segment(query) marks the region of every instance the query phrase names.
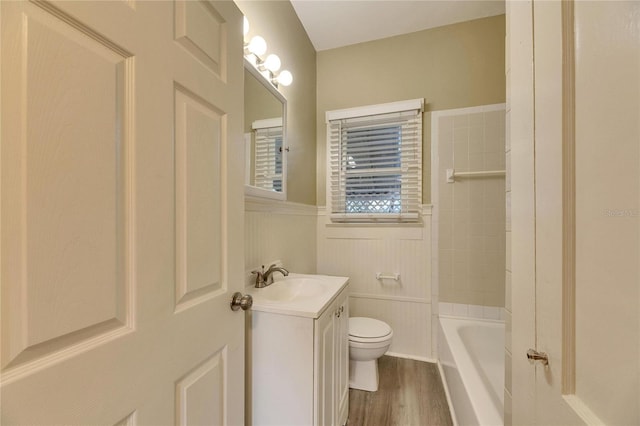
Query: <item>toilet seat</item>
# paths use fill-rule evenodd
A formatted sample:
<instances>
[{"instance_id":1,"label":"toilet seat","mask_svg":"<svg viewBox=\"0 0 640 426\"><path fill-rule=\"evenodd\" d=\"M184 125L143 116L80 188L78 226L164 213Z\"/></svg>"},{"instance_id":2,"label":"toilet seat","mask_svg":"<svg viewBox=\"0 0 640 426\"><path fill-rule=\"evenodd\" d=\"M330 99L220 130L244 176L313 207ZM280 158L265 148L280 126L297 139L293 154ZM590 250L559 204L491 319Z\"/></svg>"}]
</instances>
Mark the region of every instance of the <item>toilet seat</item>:
<instances>
[{"instance_id":1,"label":"toilet seat","mask_svg":"<svg viewBox=\"0 0 640 426\"><path fill-rule=\"evenodd\" d=\"M372 318L360 317L351 317L349 320L349 340L353 342L364 343L376 343L390 340L392 336L392 330L390 326L384 322Z\"/></svg>"}]
</instances>

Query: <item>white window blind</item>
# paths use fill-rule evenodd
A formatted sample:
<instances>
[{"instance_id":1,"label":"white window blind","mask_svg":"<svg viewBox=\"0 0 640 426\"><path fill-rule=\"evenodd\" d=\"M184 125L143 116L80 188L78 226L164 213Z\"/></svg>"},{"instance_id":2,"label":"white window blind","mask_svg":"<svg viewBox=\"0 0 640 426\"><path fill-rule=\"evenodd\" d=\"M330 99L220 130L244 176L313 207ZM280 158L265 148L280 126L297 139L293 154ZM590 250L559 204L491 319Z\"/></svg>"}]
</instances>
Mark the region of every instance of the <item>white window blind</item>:
<instances>
[{"instance_id":1,"label":"white window blind","mask_svg":"<svg viewBox=\"0 0 640 426\"><path fill-rule=\"evenodd\" d=\"M388 104L404 109L389 112L379 106L374 107L379 113L358 116L359 109L346 110L327 113L328 123L329 167L329 188L331 220L335 222L363 222L386 221L397 222L418 221L422 190L422 99L416 108L416 101L407 101L414 108L406 109L407 103ZM370 110L362 108L363 113Z\"/></svg>"},{"instance_id":2,"label":"white window blind","mask_svg":"<svg viewBox=\"0 0 640 426\"><path fill-rule=\"evenodd\" d=\"M254 185L260 188L279 192L283 190L283 165L282 144L283 136L282 125L275 127L254 128L255 140L255 152L254 159L255 163L254 172Z\"/></svg>"}]
</instances>

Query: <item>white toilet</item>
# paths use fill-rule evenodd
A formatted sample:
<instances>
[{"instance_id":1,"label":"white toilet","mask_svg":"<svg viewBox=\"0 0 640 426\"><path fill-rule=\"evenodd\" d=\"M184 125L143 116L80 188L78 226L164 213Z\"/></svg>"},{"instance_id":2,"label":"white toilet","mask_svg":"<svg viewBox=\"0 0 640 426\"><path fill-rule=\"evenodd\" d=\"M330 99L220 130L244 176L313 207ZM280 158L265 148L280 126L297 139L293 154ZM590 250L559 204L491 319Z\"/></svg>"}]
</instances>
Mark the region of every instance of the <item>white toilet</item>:
<instances>
[{"instance_id":1,"label":"white toilet","mask_svg":"<svg viewBox=\"0 0 640 426\"><path fill-rule=\"evenodd\" d=\"M349 383L350 388L368 391L377 391L379 381L377 360L387 351L391 344L393 333L391 327L385 322L371 318L361 317L353 317L349 319L349 356L350 360Z\"/></svg>"}]
</instances>

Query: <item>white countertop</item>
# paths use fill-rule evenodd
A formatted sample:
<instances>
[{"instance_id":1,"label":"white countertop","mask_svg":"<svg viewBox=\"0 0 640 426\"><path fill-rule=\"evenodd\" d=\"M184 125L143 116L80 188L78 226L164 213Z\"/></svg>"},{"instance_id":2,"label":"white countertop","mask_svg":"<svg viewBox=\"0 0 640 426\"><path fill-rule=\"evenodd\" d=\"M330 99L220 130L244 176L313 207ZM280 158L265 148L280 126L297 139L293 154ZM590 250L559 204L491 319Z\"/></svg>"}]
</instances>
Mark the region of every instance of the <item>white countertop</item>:
<instances>
[{"instance_id":1,"label":"white countertop","mask_svg":"<svg viewBox=\"0 0 640 426\"><path fill-rule=\"evenodd\" d=\"M336 276L299 274L291 273L287 277L283 277L278 273L273 284L264 288L247 287L245 291L253 296L253 311L274 313L301 317L318 318L337 296L348 284L350 278Z\"/></svg>"}]
</instances>

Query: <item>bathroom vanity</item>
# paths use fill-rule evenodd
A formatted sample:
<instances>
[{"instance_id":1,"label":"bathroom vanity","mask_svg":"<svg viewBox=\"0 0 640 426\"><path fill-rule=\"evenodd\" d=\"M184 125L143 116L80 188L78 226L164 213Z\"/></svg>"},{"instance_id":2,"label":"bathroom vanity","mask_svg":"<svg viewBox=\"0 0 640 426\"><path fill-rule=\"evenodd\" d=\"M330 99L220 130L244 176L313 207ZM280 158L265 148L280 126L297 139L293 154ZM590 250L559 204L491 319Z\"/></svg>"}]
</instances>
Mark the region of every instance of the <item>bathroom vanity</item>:
<instances>
[{"instance_id":1,"label":"bathroom vanity","mask_svg":"<svg viewBox=\"0 0 640 426\"><path fill-rule=\"evenodd\" d=\"M251 411L247 417L248 424L257 425L345 425L348 414L348 277L291 274L287 277L277 277L275 283L265 288L248 290L254 299L247 335L247 399L251 401Z\"/></svg>"}]
</instances>

